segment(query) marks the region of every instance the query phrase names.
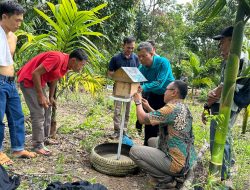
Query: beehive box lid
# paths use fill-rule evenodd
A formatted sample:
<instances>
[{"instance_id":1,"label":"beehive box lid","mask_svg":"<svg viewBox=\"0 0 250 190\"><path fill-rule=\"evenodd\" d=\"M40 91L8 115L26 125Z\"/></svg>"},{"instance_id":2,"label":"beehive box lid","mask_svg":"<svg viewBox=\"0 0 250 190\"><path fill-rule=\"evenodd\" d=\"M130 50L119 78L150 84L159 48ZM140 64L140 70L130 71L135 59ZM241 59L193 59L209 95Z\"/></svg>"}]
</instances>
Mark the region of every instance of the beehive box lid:
<instances>
[{"instance_id":1,"label":"beehive box lid","mask_svg":"<svg viewBox=\"0 0 250 190\"><path fill-rule=\"evenodd\" d=\"M147 80L139 70L138 68L134 67L122 67L116 71L113 76L112 79L116 81L127 82L134 83L143 82L147 81Z\"/></svg>"}]
</instances>

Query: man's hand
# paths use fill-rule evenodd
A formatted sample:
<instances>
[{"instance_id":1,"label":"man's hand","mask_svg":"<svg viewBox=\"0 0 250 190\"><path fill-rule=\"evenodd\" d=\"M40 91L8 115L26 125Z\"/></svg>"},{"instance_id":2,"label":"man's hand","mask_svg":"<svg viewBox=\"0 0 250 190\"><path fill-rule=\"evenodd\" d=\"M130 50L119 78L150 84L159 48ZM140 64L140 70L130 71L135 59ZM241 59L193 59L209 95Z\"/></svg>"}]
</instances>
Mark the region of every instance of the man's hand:
<instances>
[{"instance_id":1,"label":"man's hand","mask_svg":"<svg viewBox=\"0 0 250 190\"><path fill-rule=\"evenodd\" d=\"M201 115L201 119L202 123L204 123L206 126L207 122L207 115L211 114L209 112L209 110L204 109Z\"/></svg>"},{"instance_id":2,"label":"man's hand","mask_svg":"<svg viewBox=\"0 0 250 190\"><path fill-rule=\"evenodd\" d=\"M137 92L137 94L136 92L133 96L134 101L136 102L140 101L138 102L142 102L142 98L141 94Z\"/></svg>"},{"instance_id":3,"label":"man's hand","mask_svg":"<svg viewBox=\"0 0 250 190\"><path fill-rule=\"evenodd\" d=\"M49 100L50 104L52 107L57 108L57 105L55 100L52 96Z\"/></svg>"},{"instance_id":4,"label":"man's hand","mask_svg":"<svg viewBox=\"0 0 250 190\"><path fill-rule=\"evenodd\" d=\"M42 107L47 108L50 106L50 103L48 99L42 94L43 95L39 95L37 96L38 100L39 103Z\"/></svg>"},{"instance_id":5,"label":"man's hand","mask_svg":"<svg viewBox=\"0 0 250 190\"><path fill-rule=\"evenodd\" d=\"M219 101L219 100L221 96L222 88L223 86L221 85L219 86L208 93L208 101L207 99L208 106L210 106L216 102Z\"/></svg>"},{"instance_id":6,"label":"man's hand","mask_svg":"<svg viewBox=\"0 0 250 190\"><path fill-rule=\"evenodd\" d=\"M141 86L138 86L137 92L140 93L142 93L143 90Z\"/></svg>"},{"instance_id":7,"label":"man's hand","mask_svg":"<svg viewBox=\"0 0 250 190\"><path fill-rule=\"evenodd\" d=\"M146 99L142 98L142 104L143 108L149 112L153 111L152 110L152 108L151 107Z\"/></svg>"}]
</instances>

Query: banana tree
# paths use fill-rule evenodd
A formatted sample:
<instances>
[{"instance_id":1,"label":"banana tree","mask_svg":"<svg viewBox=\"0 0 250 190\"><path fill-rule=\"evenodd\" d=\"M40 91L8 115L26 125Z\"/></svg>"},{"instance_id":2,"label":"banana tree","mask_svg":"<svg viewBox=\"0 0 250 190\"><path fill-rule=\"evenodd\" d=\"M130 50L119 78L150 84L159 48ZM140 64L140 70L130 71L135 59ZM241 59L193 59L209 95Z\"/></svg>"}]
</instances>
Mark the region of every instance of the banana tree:
<instances>
[{"instance_id":1,"label":"banana tree","mask_svg":"<svg viewBox=\"0 0 250 190\"><path fill-rule=\"evenodd\" d=\"M66 84L76 85L81 84L88 90L93 91L99 88L103 85L104 81L104 77L98 76L94 74L94 69L100 67L99 63L104 63L105 58L99 50L95 45L90 39L94 37L102 37L107 38L101 33L96 31L92 31L91 27L95 25L100 25L110 16L106 16L100 19L98 16L99 11L107 6L107 3L102 4L90 10L86 11L78 10L77 5L74 0L59 0L57 5L47 2L51 12L46 13L36 8L34 8L37 13L45 20L48 25L49 29L42 34L36 36L26 33L22 33L19 35L26 35L28 40L27 42L23 44L18 53L21 55L35 49L51 50L55 50L67 53L70 53L73 49L77 48L81 48L85 50L88 55L90 64L87 64L85 68L83 73L77 74L71 74L64 78L71 81L65 82L59 82L59 87L61 83L62 85L57 92L60 95ZM56 110L57 109L53 108L52 113L51 132L53 137L55 135L56 127ZM54 97L55 99L59 96L55 93ZM71 80L73 76L74 80Z\"/></svg>"},{"instance_id":2,"label":"banana tree","mask_svg":"<svg viewBox=\"0 0 250 190\"><path fill-rule=\"evenodd\" d=\"M250 0L238 0L236 17L235 19L234 28L230 50L230 52L225 71L224 83L222 93L219 114L215 136L215 140L211 157L210 167L210 173L218 176L220 173L222 165L224 150L230 117L231 109L238 72L240 56L242 47L244 26L249 18L250 14ZM220 12L223 8L230 1L222 0L206 0L203 5L202 9L199 14L205 15L210 15L206 20L210 20Z\"/></svg>"}]
</instances>

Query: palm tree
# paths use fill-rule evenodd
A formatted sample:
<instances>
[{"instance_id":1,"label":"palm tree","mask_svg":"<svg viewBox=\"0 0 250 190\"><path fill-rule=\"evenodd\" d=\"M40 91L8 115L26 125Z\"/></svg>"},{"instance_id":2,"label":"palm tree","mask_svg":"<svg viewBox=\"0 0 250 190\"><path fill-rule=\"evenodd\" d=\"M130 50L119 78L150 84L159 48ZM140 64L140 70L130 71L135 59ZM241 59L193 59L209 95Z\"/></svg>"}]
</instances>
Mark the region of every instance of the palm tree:
<instances>
[{"instance_id":1,"label":"palm tree","mask_svg":"<svg viewBox=\"0 0 250 190\"><path fill-rule=\"evenodd\" d=\"M209 59L205 64L201 65L199 57L194 53L190 51L191 52L187 52L187 54L189 58L189 60L182 60L181 63L181 70L183 75L187 77L188 77L188 82L191 87L192 91L191 92L191 97L193 101L193 99L194 89L201 86L202 85L210 87L213 83L212 78L211 76L205 76L208 71L209 67L212 65L218 65L218 64L220 61L220 59L218 58Z\"/></svg>"},{"instance_id":2,"label":"palm tree","mask_svg":"<svg viewBox=\"0 0 250 190\"><path fill-rule=\"evenodd\" d=\"M88 55L90 64L86 66L84 71L80 73L69 73L59 84L59 92L55 93L55 100L67 86L74 85L78 88L79 83L87 90L93 92L102 87L105 80L104 77L94 74L94 68L100 66L99 63L105 62L105 57L101 54L99 50L90 39L92 37L102 37L107 38L101 33L96 31L92 31L91 27L95 25L101 25L103 21L109 18L109 15L102 18L98 18L98 12L102 9L107 6L107 2L87 11L79 11L74 0L58 0L59 4L56 5L52 3L48 2L47 3L52 13L46 13L36 8L33 9L45 20L48 25L48 30L43 34L35 36L26 32L20 31L18 35L23 35L27 36L27 40L18 51L19 57L22 57L22 54L33 53L34 49L43 51L47 50L55 50L67 53L69 53L76 48L81 48L85 50ZM52 132L56 130L56 109L53 107L52 114L52 119L51 130ZM52 17L48 16L52 14Z\"/></svg>"},{"instance_id":3,"label":"palm tree","mask_svg":"<svg viewBox=\"0 0 250 190\"><path fill-rule=\"evenodd\" d=\"M231 107L233 100L234 92L238 73L239 63L241 52L242 47L244 26L249 18L250 12L250 0L238 0L237 14L235 19L234 28L228 61L227 66L226 64L224 83L222 92L220 108L215 136L215 140L212 153L210 165L210 173L212 174L219 175L221 168L223 159L224 147L225 145L229 122L230 119ZM223 0L216 0L218 1L210 0L206 0L203 5L202 9L199 14L209 15L208 20L212 19L216 15L218 14L229 1Z\"/></svg>"}]
</instances>

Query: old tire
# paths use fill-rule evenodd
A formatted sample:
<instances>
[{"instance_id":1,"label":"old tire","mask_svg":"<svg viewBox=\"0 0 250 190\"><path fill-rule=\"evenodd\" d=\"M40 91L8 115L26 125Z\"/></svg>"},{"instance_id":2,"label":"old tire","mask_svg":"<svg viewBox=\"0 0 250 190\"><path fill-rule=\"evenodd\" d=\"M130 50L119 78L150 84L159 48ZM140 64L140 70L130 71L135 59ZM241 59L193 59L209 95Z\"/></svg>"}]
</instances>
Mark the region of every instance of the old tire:
<instances>
[{"instance_id":1,"label":"old tire","mask_svg":"<svg viewBox=\"0 0 250 190\"><path fill-rule=\"evenodd\" d=\"M109 155L116 155L118 147L118 143L104 143L106 144L102 144L98 145L92 149L90 156L90 161L92 166L98 171L105 174L115 176L125 176L129 174L132 174L138 171L138 168L134 162L129 158L129 154L130 146L126 145L123 144L121 150L121 157L123 157L123 159L121 159L117 160L115 156L111 157L113 158L108 157Z\"/></svg>"}]
</instances>

